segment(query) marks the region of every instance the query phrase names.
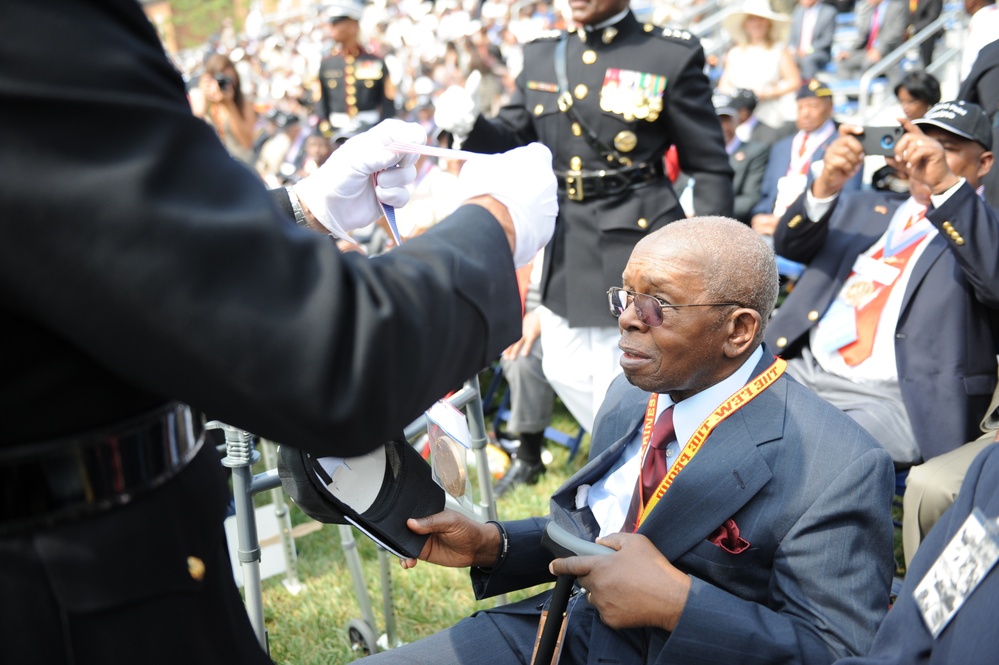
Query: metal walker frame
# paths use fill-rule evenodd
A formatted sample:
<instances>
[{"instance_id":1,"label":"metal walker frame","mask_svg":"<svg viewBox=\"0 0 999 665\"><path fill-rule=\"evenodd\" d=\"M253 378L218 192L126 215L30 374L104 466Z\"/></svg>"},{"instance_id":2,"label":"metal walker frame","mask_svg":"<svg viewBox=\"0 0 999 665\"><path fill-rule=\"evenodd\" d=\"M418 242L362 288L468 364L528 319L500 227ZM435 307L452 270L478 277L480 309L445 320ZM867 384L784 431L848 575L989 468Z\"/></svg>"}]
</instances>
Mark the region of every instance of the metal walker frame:
<instances>
[{"instance_id":1,"label":"metal walker frame","mask_svg":"<svg viewBox=\"0 0 999 665\"><path fill-rule=\"evenodd\" d=\"M254 435L219 421L210 421L204 426L209 429L223 429L226 454L221 463L231 470L238 546L237 556L243 576L245 603L251 625L262 648L269 654L268 634L263 617L261 571L261 548L256 525L253 495L272 490L286 565L286 575L282 583L294 595L303 588L298 578L297 553L292 532L290 516L273 455L274 443L261 438L267 470L254 475L252 468L262 457L254 446ZM352 648L370 654L402 645L397 639L391 587L390 554L379 546L378 553L386 632L376 639L376 620L365 582L356 540L351 525L338 525L342 549L349 568L363 618L349 621L347 628ZM488 441L478 375L465 382L462 388L446 399L451 405L466 412L478 478L480 500L470 511L448 496L448 506L481 521L498 519L486 448ZM422 415L404 429L405 438L411 443L428 430L427 417Z\"/></svg>"}]
</instances>

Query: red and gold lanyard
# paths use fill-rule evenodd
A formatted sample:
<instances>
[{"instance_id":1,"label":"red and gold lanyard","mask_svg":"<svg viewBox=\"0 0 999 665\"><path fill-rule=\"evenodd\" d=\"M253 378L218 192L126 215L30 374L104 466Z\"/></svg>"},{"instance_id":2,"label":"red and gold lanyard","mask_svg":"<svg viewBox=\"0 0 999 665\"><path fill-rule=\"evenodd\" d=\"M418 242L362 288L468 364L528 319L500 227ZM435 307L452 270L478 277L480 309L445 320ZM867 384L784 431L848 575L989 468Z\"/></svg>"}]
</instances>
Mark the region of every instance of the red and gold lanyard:
<instances>
[{"instance_id":1,"label":"red and gold lanyard","mask_svg":"<svg viewBox=\"0 0 999 665\"><path fill-rule=\"evenodd\" d=\"M695 431L682 450L676 462L672 465L647 503L642 496L642 509L636 525L636 530L667 491L676 477L700 449L710 434L722 421L755 398L776 381L785 371L787 364L782 358L776 358L774 363L759 375L734 393L712 412L708 416ZM656 416L658 395L653 393L650 397L646 412L642 435L641 460L646 456ZM639 492L643 491L639 482Z\"/></svg>"}]
</instances>

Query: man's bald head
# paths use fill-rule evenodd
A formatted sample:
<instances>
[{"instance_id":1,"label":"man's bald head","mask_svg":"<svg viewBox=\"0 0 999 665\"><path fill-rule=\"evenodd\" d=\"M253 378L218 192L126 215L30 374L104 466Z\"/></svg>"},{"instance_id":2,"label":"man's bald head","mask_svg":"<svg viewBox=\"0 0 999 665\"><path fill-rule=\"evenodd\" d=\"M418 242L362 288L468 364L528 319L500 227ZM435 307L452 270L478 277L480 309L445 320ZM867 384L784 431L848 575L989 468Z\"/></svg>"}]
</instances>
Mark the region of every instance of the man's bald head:
<instances>
[{"instance_id":1,"label":"man's bald head","mask_svg":"<svg viewBox=\"0 0 999 665\"><path fill-rule=\"evenodd\" d=\"M779 290L779 280L773 251L759 234L746 225L733 219L722 217L696 217L671 223L643 239L639 244L649 251L658 247L682 249L690 259L695 260L702 266L702 275L708 299L714 302L737 302L758 312L762 318L761 338L767 322L774 309Z\"/></svg>"}]
</instances>

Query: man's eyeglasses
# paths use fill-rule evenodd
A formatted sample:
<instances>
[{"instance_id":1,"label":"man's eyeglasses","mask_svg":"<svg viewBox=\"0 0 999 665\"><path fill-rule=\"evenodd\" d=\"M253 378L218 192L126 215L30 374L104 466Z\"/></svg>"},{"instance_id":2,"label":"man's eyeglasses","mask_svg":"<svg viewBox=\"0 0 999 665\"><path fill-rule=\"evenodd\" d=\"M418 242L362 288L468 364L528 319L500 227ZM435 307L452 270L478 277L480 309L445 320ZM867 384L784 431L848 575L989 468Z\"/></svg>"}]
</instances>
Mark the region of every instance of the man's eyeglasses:
<instances>
[{"instance_id":1,"label":"man's eyeglasses","mask_svg":"<svg viewBox=\"0 0 999 665\"><path fill-rule=\"evenodd\" d=\"M637 316L644 325L651 327L658 327L664 323L663 312L667 309L677 309L687 307L743 306L738 302L711 303L672 304L659 297L634 292L613 286L607 291L608 301L611 313L617 319L628 307L634 304Z\"/></svg>"}]
</instances>

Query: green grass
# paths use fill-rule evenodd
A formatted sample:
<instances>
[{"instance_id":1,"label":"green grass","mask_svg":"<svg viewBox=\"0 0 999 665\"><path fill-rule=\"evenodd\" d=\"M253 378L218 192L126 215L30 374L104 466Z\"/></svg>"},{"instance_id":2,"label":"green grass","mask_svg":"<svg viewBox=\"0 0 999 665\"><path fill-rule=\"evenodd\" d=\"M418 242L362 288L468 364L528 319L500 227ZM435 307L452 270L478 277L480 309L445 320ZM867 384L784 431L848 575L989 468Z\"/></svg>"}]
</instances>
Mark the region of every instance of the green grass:
<instances>
[{"instance_id":1,"label":"green grass","mask_svg":"<svg viewBox=\"0 0 999 665\"><path fill-rule=\"evenodd\" d=\"M328 665L350 662L364 654L352 651L348 633L348 623L364 618L340 541L337 525L324 525L320 530L296 539L300 581L304 588L296 595L289 594L277 576L263 582L263 606L271 656L275 663L293 665ZM396 638L402 642L412 642L449 626L476 610L494 606L495 600L474 601L467 569L449 569L422 562L410 571L402 570L394 556L389 556L391 595L396 627ZM547 514L549 496L585 463L590 445L586 436L575 459L568 461L568 450L548 441L554 460L538 484L531 486L517 486L496 502L500 519L510 519ZM374 633L378 637L386 631L378 549L370 540L355 530L354 534L362 564L363 579L376 621ZM557 403L553 426L574 433L578 427L562 406ZM292 522L298 524L310 520L298 508L292 506ZM510 601L526 597L545 587L539 587L508 596Z\"/></svg>"}]
</instances>

